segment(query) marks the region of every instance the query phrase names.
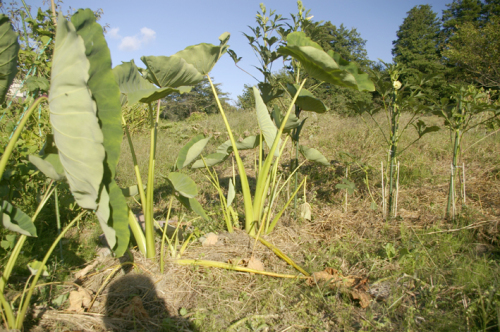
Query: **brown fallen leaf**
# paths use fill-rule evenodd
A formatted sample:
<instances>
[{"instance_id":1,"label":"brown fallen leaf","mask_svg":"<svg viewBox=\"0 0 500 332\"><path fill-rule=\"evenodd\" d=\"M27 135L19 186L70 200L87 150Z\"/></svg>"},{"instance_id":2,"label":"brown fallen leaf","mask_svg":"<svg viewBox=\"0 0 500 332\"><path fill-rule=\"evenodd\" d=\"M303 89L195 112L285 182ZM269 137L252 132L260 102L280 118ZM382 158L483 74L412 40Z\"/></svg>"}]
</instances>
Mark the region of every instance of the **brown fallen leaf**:
<instances>
[{"instance_id":1,"label":"brown fallen leaf","mask_svg":"<svg viewBox=\"0 0 500 332\"><path fill-rule=\"evenodd\" d=\"M83 312L90 304L91 302L91 295L90 291L80 287L78 291L71 291L69 297L69 301L70 305L68 309L66 310L70 311L73 311L79 313Z\"/></svg>"},{"instance_id":2,"label":"brown fallen leaf","mask_svg":"<svg viewBox=\"0 0 500 332\"><path fill-rule=\"evenodd\" d=\"M368 283L368 279L358 276L343 276L341 272L332 268L326 268L325 270L313 273L307 281L308 285L313 286L320 282L328 282L329 288L334 288L347 289L353 299L360 301L360 305L365 309L369 304L372 297L368 292L369 288Z\"/></svg>"},{"instance_id":3,"label":"brown fallen leaf","mask_svg":"<svg viewBox=\"0 0 500 332\"><path fill-rule=\"evenodd\" d=\"M366 293L366 292L355 289L354 289L350 291L351 297L356 300L359 300L361 308L367 308L370 304L372 298L371 298L370 294Z\"/></svg>"}]
</instances>

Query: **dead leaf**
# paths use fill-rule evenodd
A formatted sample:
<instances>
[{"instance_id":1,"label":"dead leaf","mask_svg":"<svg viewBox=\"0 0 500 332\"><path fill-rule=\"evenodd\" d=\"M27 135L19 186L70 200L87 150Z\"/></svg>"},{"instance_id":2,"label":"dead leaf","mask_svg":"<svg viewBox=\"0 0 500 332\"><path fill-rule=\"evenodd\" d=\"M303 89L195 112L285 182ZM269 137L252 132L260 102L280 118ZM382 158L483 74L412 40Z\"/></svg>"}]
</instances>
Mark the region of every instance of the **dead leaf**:
<instances>
[{"instance_id":1,"label":"dead leaf","mask_svg":"<svg viewBox=\"0 0 500 332\"><path fill-rule=\"evenodd\" d=\"M348 291L353 299L359 300L362 307L365 308L369 305L372 297L368 292L369 288L368 283L368 279L358 276L343 276L341 272L332 268L326 268L325 270L313 273L307 281L308 285L312 286L322 281L327 282L330 288L348 289Z\"/></svg>"},{"instance_id":2,"label":"dead leaf","mask_svg":"<svg viewBox=\"0 0 500 332\"><path fill-rule=\"evenodd\" d=\"M248 260L247 267L254 270L263 271L265 270L264 267L263 263L258 259L254 257L252 257Z\"/></svg>"},{"instance_id":3,"label":"dead leaf","mask_svg":"<svg viewBox=\"0 0 500 332\"><path fill-rule=\"evenodd\" d=\"M371 300L371 296L367 293L366 292L355 289L354 289L350 291L350 292L353 299L361 301L360 302L360 306L363 308L367 308L370 304Z\"/></svg>"},{"instance_id":4,"label":"dead leaf","mask_svg":"<svg viewBox=\"0 0 500 332\"><path fill-rule=\"evenodd\" d=\"M85 308L86 308L90 305L91 301L91 293L90 291L80 287L78 291L71 291L69 297L69 301L70 305L68 309L66 310L71 311L73 311L79 313L83 312Z\"/></svg>"},{"instance_id":5,"label":"dead leaf","mask_svg":"<svg viewBox=\"0 0 500 332\"><path fill-rule=\"evenodd\" d=\"M212 246L216 244L218 240L218 236L215 234L211 232L200 238L203 247Z\"/></svg>"},{"instance_id":6,"label":"dead leaf","mask_svg":"<svg viewBox=\"0 0 500 332\"><path fill-rule=\"evenodd\" d=\"M300 215L302 219L306 220L311 221L311 207L309 203L306 202L300 205Z\"/></svg>"}]
</instances>

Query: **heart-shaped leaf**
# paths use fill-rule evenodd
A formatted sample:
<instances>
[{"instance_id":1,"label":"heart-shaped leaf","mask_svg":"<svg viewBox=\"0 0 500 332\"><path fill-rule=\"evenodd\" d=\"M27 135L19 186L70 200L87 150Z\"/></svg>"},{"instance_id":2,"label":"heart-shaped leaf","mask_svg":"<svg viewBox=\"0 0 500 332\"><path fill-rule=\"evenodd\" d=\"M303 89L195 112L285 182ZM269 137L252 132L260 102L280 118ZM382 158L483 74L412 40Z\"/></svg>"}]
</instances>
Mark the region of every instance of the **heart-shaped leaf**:
<instances>
[{"instance_id":1,"label":"heart-shaped leaf","mask_svg":"<svg viewBox=\"0 0 500 332\"><path fill-rule=\"evenodd\" d=\"M143 56L141 59L147 67L148 73L146 77L152 81L153 83L162 88L167 87L174 88L189 85L194 85L202 81L204 76L199 72L195 66L189 63L181 57L175 55L170 57L164 56Z\"/></svg>"},{"instance_id":2,"label":"heart-shaped leaf","mask_svg":"<svg viewBox=\"0 0 500 332\"><path fill-rule=\"evenodd\" d=\"M19 48L19 46L16 33L15 33L7 16L3 14L0 14L0 64L1 62L0 71L0 105L5 101L5 96L15 77L17 72L17 63Z\"/></svg>"},{"instance_id":3,"label":"heart-shaped leaf","mask_svg":"<svg viewBox=\"0 0 500 332\"><path fill-rule=\"evenodd\" d=\"M198 193L197 187L195 183L191 178L186 175L182 173L174 172L170 172L167 178L170 182L176 191L182 196L189 198L194 198Z\"/></svg>"},{"instance_id":4,"label":"heart-shaped leaf","mask_svg":"<svg viewBox=\"0 0 500 332\"><path fill-rule=\"evenodd\" d=\"M37 235L36 229L33 223L31 218L21 210L15 207L6 201L1 201L0 210L2 224L5 228L23 235L29 236L36 237Z\"/></svg>"},{"instance_id":5,"label":"heart-shaped leaf","mask_svg":"<svg viewBox=\"0 0 500 332\"><path fill-rule=\"evenodd\" d=\"M49 95L50 119L54 132L54 137L70 188L77 202L81 207L89 209L96 209L103 173L103 163L105 156L105 150L103 144L103 135L96 116L96 108L95 103L87 86L90 64L86 57L83 39L76 32L72 23L67 21L61 13L59 13L52 67L51 85Z\"/></svg>"},{"instance_id":6,"label":"heart-shaped leaf","mask_svg":"<svg viewBox=\"0 0 500 332\"><path fill-rule=\"evenodd\" d=\"M276 138L281 142L281 139L277 135L278 130L272 120L269 113L268 109L263 101L259 91L255 86L253 88L256 106L256 110L258 123L265 140L265 141L269 148L271 148ZM279 154L279 148L280 144L279 142L274 154L277 157Z\"/></svg>"},{"instance_id":7,"label":"heart-shaped leaf","mask_svg":"<svg viewBox=\"0 0 500 332\"><path fill-rule=\"evenodd\" d=\"M173 55L173 57L179 57L184 59L188 63L194 66L200 74L204 76L208 75L222 55L226 52L228 47L227 42L229 41L230 35L227 31L218 37L220 42L219 47L212 44L204 43L199 44L192 46L190 46L183 50ZM189 85L187 84L181 84L184 85Z\"/></svg>"},{"instance_id":8,"label":"heart-shaped leaf","mask_svg":"<svg viewBox=\"0 0 500 332\"><path fill-rule=\"evenodd\" d=\"M290 56L299 61L308 74L316 79L337 85L361 90L374 91L375 89L373 83L367 74L362 72L354 63L350 63L340 58L340 55L332 51L325 53L319 45L306 36L304 32L293 32L287 36L287 45L278 49L278 53Z\"/></svg>"},{"instance_id":9,"label":"heart-shaped leaf","mask_svg":"<svg viewBox=\"0 0 500 332\"><path fill-rule=\"evenodd\" d=\"M206 214L203 208L199 202L194 198L188 198L181 196L177 196L177 198L182 205L191 210L200 216L206 221L210 221L210 219Z\"/></svg>"},{"instance_id":10,"label":"heart-shaped leaf","mask_svg":"<svg viewBox=\"0 0 500 332\"><path fill-rule=\"evenodd\" d=\"M122 107L128 101L129 105L132 105L138 102L149 103L163 98L175 92L184 93L191 91L191 87L182 86L176 89L169 87L163 88L159 88L141 76L138 69L133 60L129 62L124 62L120 65L113 68L113 73L121 91L121 101Z\"/></svg>"},{"instance_id":11,"label":"heart-shaped leaf","mask_svg":"<svg viewBox=\"0 0 500 332\"><path fill-rule=\"evenodd\" d=\"M51 179L58 181L63 180L65 177L64 169L60 161L58 154L49 154L41 156L29 155L29 161L35 165L44 175Z\"/></svg>"},{"instance_id":12,"label":"heart-shaped leaf","mask_svg":"<svg viewBox=\"0 0 500 332\"><path fill-rule=\"evenodd\" d=\"M179 152L176 164L176 168L179 170L188 165L199 156L205 147L209 140L210 140L211 136L206 138L201 134L196 136L187 143Z\"/></svg>"},{"instance_id":13,"label":"heart-shaped leaf","mask_svg":"<svg viewBox=\"0 0 500 332\"><path fill-rule=\"evenodd\" d=\"M128 207L121 190L114 181L116 168L120 154L123 135L121 115L120 90L111 69L111 56L104 36L102 27L97 23L94 13L89 9L80 9L72 17L72 21L79 36L84 39L86 56L90 64L88 85L90 89L97 108L97 115L103 136L103 143L106 153L106 157L104 161L104 170L98 208L96 212L107 239L109 245L119 257L123 255L128 247L130 235L128 224Z\"/></svg>"},{"instance_id":14,"label":"heart-shaped leaf","mask_svg":"<svg viewBox=\"0 0 500 332\"><path fill-rule=\"evenodd\" d=\"M203 157L208 167L214 166L226 160L229 156L229 154L223 153L213 153ZM193 169L204 168L205 166L202 159L200 159L193 163L192 167L191 168Z\"/></svg>"},{"instance_id":15,"label":"heart-shaped leaf","mask_svg":"<svg viewBox=\"0 0 500 332\"><path fill-rule=\"evenodd\" d=\"M301 90L295 104L301 108L299 109L306 111L310 111L318 113L325 113L328 109L321 100L315 97L312 93L305 89L301 89ZM287 89L291 96L295 96L299 87L298 83L293 85L291 84L287 84Z\"/></svg>"},{"instance_id":16,"label":"heart-shaped leaf","mask_svg":"<svg viewBox=\"0 0 500 332\"><path fill-rule=\"evenodd\" d=\"M317 162L326 166L329 166L330 164L326 158L317 150L313 148L309 148L302 145L299 145L299 150L301 153L307 160Z\"/></svg>"}]
</instances>

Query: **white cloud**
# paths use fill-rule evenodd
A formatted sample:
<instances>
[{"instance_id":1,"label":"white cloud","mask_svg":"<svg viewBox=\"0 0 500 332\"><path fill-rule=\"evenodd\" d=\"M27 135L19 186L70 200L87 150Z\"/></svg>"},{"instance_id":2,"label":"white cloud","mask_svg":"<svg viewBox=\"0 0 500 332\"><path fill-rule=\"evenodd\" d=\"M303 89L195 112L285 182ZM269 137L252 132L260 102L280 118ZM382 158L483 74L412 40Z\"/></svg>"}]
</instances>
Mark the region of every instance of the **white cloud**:
<instances>
[{"instance_id":1,"label":"white cloud","mask_svg":"<svg viewBox=\"0 0 500 332\"><path fill-rule=\"evenodd\" d=\"M153 30L146 27L144 27L141 29L141 33L143 40L143 42L146 44L150 42L151 41L155 40L156 36L156 32Z\"/></svg>"},{"instance_id":2,"label":"white cloud","mask_svg":"<svg viewBox=\"0 0 500 332\"><path fill-rule=\"evenodd\" d=\"M110 29L109 29L107 33L111 38L115 39L119 39L123 38L119 35L119 28L112 28Z\"/></svg>"},{"instance_id":3,"label":"white cloud","mask_svg":"<svg viewBox=\"0 0 500 332\"><path fill-rule=\"evenodd\" d=\"M119 47L120 50L125 51L134 51L138 50L152 41L156 39L156 32L150 28L144 27L140 29L140 33L133 36L127 36L122 38ZM118 27L117 30L112 32L114 33L110 36L112 37L115 35L119 36L118 33ZM110 33L111 35L111 30Z\"/></svg>"}]
</instances>

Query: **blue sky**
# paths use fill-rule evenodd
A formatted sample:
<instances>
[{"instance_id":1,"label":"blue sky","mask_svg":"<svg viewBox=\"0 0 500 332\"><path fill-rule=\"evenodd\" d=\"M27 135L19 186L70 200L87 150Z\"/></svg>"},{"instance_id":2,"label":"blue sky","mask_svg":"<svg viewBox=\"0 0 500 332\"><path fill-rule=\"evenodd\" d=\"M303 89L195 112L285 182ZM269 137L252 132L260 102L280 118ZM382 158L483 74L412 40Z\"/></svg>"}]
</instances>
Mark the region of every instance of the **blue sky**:
<instances>
[{"instance_id":1,"label":"blue sky","mask_svg":"<svg viewBox=\"0 0 500 332\"><path fill-rule=\"evenodd\" d=\"M140 1L120 0L65 0L61 6L64 13L69 9L88 8L95 10L102 8L104 13L99 23L110 25L106 36L112 57L113 66L119 65L123 61L134 59L137 65L143 66L140 57L144 55L172 55L188 46L204 42L218 44L218 36L226 31L231 33L230 46L242 59L238 65L261 80L261 74L251 66L259 64L243 33L251 33L249 26L256 26L255 15L260 9L259 5L262 1L268 9L273 9L284 17L289 18L291 13L297 13L297 4L295 0L184 0L180 1L164 0L144 0ZM404 0L303 0L304 6L311 11L315 21L329 21L338 26L343 23L347 28L356 28L363 39L367 40L366 47L370 59L375 61L379 58L386 62L392 62L392 41L396 39L396 33L410 9L416 5L429 4L440 18L442 11L451 0L436 0L430 1ZM244 84L257 84L254 79L234 66L232 59L225 54L211 73L217 83L222 83L222 90L231 93L230 98L236 100L237 95L241 94ZM44 6L42 0L26 0L27 4L36 7Z\"/></svg>"}]
</instances>

